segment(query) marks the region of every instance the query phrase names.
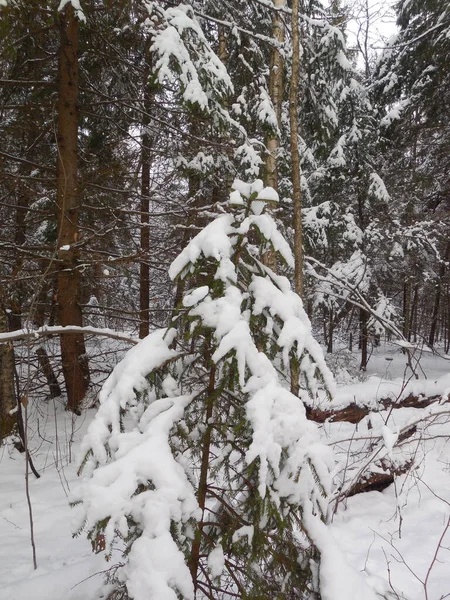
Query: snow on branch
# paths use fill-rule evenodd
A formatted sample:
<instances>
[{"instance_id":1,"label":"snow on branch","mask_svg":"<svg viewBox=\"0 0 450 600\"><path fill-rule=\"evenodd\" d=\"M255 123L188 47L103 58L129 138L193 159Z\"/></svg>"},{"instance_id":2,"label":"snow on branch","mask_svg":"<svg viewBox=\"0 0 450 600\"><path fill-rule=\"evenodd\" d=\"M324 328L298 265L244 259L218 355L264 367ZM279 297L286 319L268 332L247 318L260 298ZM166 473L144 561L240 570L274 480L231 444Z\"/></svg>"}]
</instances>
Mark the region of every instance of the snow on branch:
<instances>
[{"instance_id":1,"label":"snow on branch","mask_svg":"<svg viewBox=\"0 0 450 600\"><path fill-rule=\"evenodd\" d=\"M80 21L86 22L86 17L81 7L80 2L79 0L61 0L61 1L58 8L58 12L60 12L64 10L66 6L66 5L71 4L77 17Z\"/></svg>"},{"instance_id":2,"label":"snow on branch","mask_svg":"<svg viewBox=\"0 0 450 600\"><path fill-rule=\"evenodd\" d=\"M32 340L37 341L39 338L44 337L74 333L90 334L118 340L134 345L138 343L139 339L122 332L107 328L100 328L89 326L79 327L81 326L44 326L35 330L24 329L0 333L0 344L8 343L20 340Z\"/></svg>"},{"instance_id":3,"label":"snow on branch","mask_svg":"<svg viewBox=\"0 0 450 600\"><path fill-rule=\"evenodd\" d=\"M101 536L109 556L116 538L124 549L124 562L116 583L125 586L133 600L191 600L195 589L208 589L213 575L215 588L225 597L229 590L264 590L259 597L273 597L272 581L289 580L289 585L300 594L304 581L301 564L309 564L312 550L306 540L299 544L296 535L303 513L311 510L319 520L326 517L334 462L331 450L320 441L316 424L307 419L303 396L318 393L319 381L326 390L333 390L334 383L299 296L293 292L288 279L274 273L260 261L269 247L290 266L293 256L272 215L264 213L265 204L278 202L277 194L258 180L250 184L235 180L227 214L218 217L193 238L171 266L170 277L186 279L182 308L165 329L154 332L131 349L106 381L100 395L100 408L82 445L83 467L87 477L74 501L82 502L79 530L86 526L91 541ZM290 378L298 377L299 395L289 391ZM255 566L247 576L250 555ZM267 558L285 556L288 563Z\"/></svg>"},{"instance_id":4,"label":"snow on branch","mask_svg":"<svg viewBox=\"0 0 450 600\"><path fill-rule=\"evenodd\" d=\"M158 57L155 67L159 83L180 81L182 94L185 102L198 105L201 109L207 111L211 110L211 99L214 94L225 94L233 91L233 85L225 67L211 48L190 6L186 5L164 9L153 4L148 5L150 16L146 24L148 31L152 37L151 51Z\"/></svg>"},{"instance_id":5,"label":"snow on branch","mask_svg":"<svg viewBox=\"0 0 450 600\"><path fill-rule=\"evenodd\" d=\"M378 306L374 309L369 303L364 296L364 292L367 284L362 261L359 265L358 271L351 268L347 273L345 269L336 269L328 267L318 260L308 256L306 259L308 274L329 286L326 293L335 295L338 298L346 301L359 308L363 309L369 313L373 322L380 323L383 328L390 331L401 340L406 341L400 329L388 318L386 310L381 311ZM314 266L324 270L328 275L320 275ZM334 287L336 291L332 292Z\"/></svg>"}]
</instances>

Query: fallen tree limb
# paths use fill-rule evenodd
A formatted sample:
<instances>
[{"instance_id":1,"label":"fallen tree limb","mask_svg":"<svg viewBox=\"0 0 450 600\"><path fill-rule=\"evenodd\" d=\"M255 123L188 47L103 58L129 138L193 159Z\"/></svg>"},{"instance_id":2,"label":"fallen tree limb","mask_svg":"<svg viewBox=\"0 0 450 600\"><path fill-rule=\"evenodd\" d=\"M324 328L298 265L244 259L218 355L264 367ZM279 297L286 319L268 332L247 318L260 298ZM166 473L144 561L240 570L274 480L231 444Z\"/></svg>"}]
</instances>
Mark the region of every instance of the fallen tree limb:
<instances>
[{"instance_id":1,"label":"fallen tree limb","mask_svg":"<svg viewBox=\"0 0 450 600\"><path fill-rule=\"evenodd\" d=\"M324 410L308 406L305 407L308 419L317 423L323 423L328 420L330 422L347 422L355 424L359 423L362 419L370 413L377 412L388 409L413 408L423 408L439 401L443 403L450 402L450 393L444 401L441 395L435 395L426 398L420 395L416 396L411 394L400 400L394 400L391 398L384 398L378 401L379 405L377 408L357 405L356 403L352 403L345 407L337 410L329 409Z\"/></svg>"},{"instance_id":2,"label":"fallen tree limb","mask_svg":"<svg viewBox=\"0 0 450 600\"><path fill-rule=\"evenodd\" d=\"M83 327L77 326L45 326L34 330L22 329L4 333L0 333L0 344L7 343L14 341L35 339L36 341L43 337L47 337L55 335L74 333L79 333L95 335L123 341L127 343L135 345L140 341L139 339L128 335L122 332L118 332L111 329L88 326Z\"/></svg>"},{"instance_id":3,"label":"fallen tree limb","mask_svg":"<svg viewBox=\"0 0 450 600\"><path fill-rule=\"evenodd\" d=\"M382 491L394 482L395 477L399 476L408 472L412 465L412 461L406 461L405 463L395 466L381 463L385 470L385 472L375 472L369 471L348 489L344 497L350 497L361 493L365 493L371 491Z\"/></svg>"}]
</instances>

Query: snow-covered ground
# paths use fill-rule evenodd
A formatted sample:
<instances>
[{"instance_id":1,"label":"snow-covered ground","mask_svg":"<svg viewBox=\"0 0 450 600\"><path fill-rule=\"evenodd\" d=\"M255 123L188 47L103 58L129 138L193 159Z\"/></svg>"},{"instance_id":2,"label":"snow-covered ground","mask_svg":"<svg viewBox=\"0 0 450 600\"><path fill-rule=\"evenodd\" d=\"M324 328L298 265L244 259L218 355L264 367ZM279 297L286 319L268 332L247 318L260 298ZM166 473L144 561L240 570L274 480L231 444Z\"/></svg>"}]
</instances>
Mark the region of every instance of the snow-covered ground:
<instances>
[{"instance_id":1,"label":"snow-covered ground","mask_svg":"<svg viewBox=\"0 0 450 600\"><path fill-rule=\"evenodd\" d=\"M411 461L407 473L396 478L395 483L381 492L375 491L354 495L340 504L332 522L332 530L350 564L359 571L364 571L375 589L390 598L410 600L442 600L450 595L450 405L439 401L427 408L402 408L369 414L357 426L344 422L324 425L324 432L334 446L342 471L348 471L343 478L348 483L369 458L379 452L378 457L398 465L405 461ZM366 382L339 387L334 403L339 407L353 401L375 407L379 399L390 398L395 401L413 395L449 397L450 389L450 362L426 352L413 358L413 364L420 358L417 370L420 379L416 380L406 362L406 357L397 346L382 345L370 360ZM415 427L414 435L389 452L389 437L396 438L399 433L410 431Z\"/></svg>"},{"instance_id":2,"label":"snow-covered ground","mask_svg":"<svg viewBox=\"0 0 450 600\"><path fill-rule=\"evenodd\" d=\"M358 494L339 503L331 525L333 533L347 560L356 570L361 571L375 589L387 597L409 600L440 600L450 596L450 405L438 402L430 408L405 408L368 415L356 426L345 422L323 425L323 435L335 449L340 473L345 485L349 485L365 462L377 452L377 458L400 465L405 459L413 460L407 474L401 475L386 490ZM90 542L83 537L73 539L71 533L73 515L68 503L70 492L77 486L76 457L79 444L95 411L90 409L80 418L65 412L59 401L41 402L29 406L30 446L34 463L41 476L38 480L30 473L29 482L36 544L37 570L33 570L28 508L25 490L25 457L11 446L0 447L0 600L92 600L102 578L102 571L109 567L101 555L92 554ZM338 406L352 400L368 405L380 398L405 396L404 379L409 380L412 372L405 367L405 357L396 346L384 345L376 349L369 364L367 381L339 386L335 402ZM425 353L420 360L419 381L412 378L408 384L415 393L442 394L450 392L450 362ZM418 425L413 439L392 450L391 446L397 435L426 416L426 426ZM347 600L365 600L356 596Z\"/></svg>"}]
</instances>

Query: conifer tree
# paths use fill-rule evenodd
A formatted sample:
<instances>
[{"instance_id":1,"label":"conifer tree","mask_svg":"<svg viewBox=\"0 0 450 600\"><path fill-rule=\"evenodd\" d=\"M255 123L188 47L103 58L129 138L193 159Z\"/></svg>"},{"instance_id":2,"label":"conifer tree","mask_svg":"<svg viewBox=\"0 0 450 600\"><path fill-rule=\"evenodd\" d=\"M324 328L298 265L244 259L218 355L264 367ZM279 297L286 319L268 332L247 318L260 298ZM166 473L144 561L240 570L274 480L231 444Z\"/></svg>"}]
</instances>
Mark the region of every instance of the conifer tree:
<instances>
[{"instance_id":1,"label":"conifer tree","mask_svg":"<svg viewBox=\"0 0 450 600\"><path fill-rule=\"evenodd\" d=\"M273 218L264 212L265 203L279 200L275 191L258 180L250 185L235 181L228 212L219 216L195 236L171 266L170 277L187 279L182 305L165 330L155 331L136 346L115 369L100 394L100 407L84 442L84 470L88 477L80 491L81 528L86 528L94 546L99 545L111 556L114 541L122 540L124 567L113 571L109 598L131 597L135 600L191 598L286 598L314 597L319 591L317 576L320 555L314 539L326 514L333 458L319 440L315 424L307 420L302 399L317 394L320 384L331 390L333 383L299 297L291 289L288 279L275 274L260 260L269 247L292 269L293 257ZM299 365L299 398L288 391L291 364Z\"/></svg>"},{"instance_id":2,"label":"conifer tree","mask_svg":"<svg viewBox=\"0 0 450 600\"><path fill-rule=\"evenodd\" d=\"M390 156L385 175L397 211L401 229L400 256L402 263L404 334L410 338L413 328L426 338L431 347L439 338L439 328L449 340L450 329L445 304L441 302L448 279L447 261L450 254L448 213L450 186L450 129L449 125L450 107L450 79L448 67L450 56L450 7L445 0L409 1L403 0L396 5L397 21L400 30L381 57L375 75L375 87L380 105L384 106L384 115L380 125L387 140L385 151ZM420 302L424 316L421 323L417 318ZM421 276L425 270L428 277Z\"/></svg>"}]
</instances>

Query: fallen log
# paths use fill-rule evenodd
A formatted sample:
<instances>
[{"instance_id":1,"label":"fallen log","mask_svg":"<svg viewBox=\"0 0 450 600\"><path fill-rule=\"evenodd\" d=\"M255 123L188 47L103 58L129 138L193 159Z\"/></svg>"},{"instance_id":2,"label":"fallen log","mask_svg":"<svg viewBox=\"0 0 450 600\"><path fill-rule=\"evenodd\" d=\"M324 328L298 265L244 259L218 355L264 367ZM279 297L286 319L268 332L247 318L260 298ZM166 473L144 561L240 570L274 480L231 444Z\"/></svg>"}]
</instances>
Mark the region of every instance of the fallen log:
<instances>
[{"instance_id":1,"label":"fallen log","mask_svg":"<svg viewBox=\"0 0 450 600\"><path fill-rule=\"evenodd\" d=\"M355 424L359 423L362 419L370 413L378 412L388 409L413 408L424 408L436 402L446 403L450 402L450 393L444 401L441 395L436 395L428 397L424 397L420 395L416 396L411 394L400 400L394 400L390 398L379 399L377 408L352 403L345 407L337 410L329 409L320 409L309 406L305 406L306 414L308 419L317 423L324 423L325 421L334 422L347 422Z\"/></svg>"}]
</instances>

